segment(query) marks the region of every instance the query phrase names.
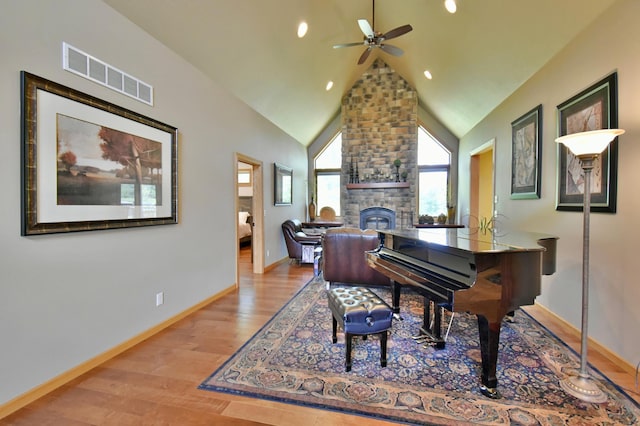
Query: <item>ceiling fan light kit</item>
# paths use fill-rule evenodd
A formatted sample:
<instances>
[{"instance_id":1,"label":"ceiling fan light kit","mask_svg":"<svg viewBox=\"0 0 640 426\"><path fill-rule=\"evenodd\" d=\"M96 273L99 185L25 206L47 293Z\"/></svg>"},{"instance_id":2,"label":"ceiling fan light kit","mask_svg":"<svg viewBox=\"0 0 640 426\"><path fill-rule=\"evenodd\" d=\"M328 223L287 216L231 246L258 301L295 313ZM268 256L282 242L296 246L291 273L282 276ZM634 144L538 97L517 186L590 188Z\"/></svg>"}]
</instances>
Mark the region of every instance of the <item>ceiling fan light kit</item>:
<instances>
[{"instance_id":1,"label":"ceiling fan light kit","mask_svg":"<svg viewBox=\"0 0 640 426\"><path fill-rule=\"evenodd\" d=\"M376 32L366 19L359 19L358 24L360 29L364 35L364 41L340 44L334 45L333 48L340 48L364 45L366 48L358 60L358 65L363 64L367 59L374 48L378 48L387 53L396 56L400 56L404 53L403 50L395 46L384 43L387 40L398 37L412 31L412 26L408 24L395 28L385 33ZM373 8L373 22L375 26L375 2Z\"/></svg>"}]
</instances>

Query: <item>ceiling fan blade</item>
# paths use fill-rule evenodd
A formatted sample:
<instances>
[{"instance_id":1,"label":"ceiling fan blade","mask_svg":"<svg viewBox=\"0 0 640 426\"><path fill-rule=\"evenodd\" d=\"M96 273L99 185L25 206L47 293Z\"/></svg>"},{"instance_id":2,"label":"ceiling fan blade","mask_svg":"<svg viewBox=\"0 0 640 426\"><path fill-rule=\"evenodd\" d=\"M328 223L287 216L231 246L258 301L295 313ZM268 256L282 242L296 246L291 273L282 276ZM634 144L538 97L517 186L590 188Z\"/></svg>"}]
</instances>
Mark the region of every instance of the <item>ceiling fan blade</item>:
<instances>
[{"instance_id":1,"label":"ceiling fan blade","mask_svg":"<svg viewBox=\"0 0 640 426\"><path fill-rule=\"evenodd\" d=\"M358 65L360 65L364 63L370 54L372 49L372 47L368 47L359 58Z\"/></svg>"},{"instance_id":2,"label":"ceiling fan blade","mask_svg":"<svg viewBox=\"0 0 640 426\"><path fill-rule=\"evenodd\" d=\"M366 37L371 38L373 38L375 34L371 26L367 20L365 19L359 19L358 22L359 27Z\"/></svg>"},{"instance_id":3,"label":"ceiling fan blade","mask_svg":"<svg viewBox=\"0 0 640 426\"><path fill-rule=\"evenodd\" d=\"M403 50L393 45L381 44L379 47L385 52L395 56L400 56L404 53Z\"/></svg>"},{"instance_id":4,"label":"ceiling fan blade","mask_svg":"<svg viewBox=\"0 0 640 426\"><path fill-rule=\"evenodd\" d=\"M412 31L412 26L408 24L396 28L391 30L384 34L381 38L385 40L391 39L400 36L409 32Z\"/></svg>"},{"instance_id":5,"label":"ceiling fan blade","mask_svg":"<svg viewBox=\"0 0 640 426\"><path fill-rule=\"evenodd\" d=\"M332 47L334 48L340 48L356 46L361 46L365 43L363 42L354 42L352 43L337 44Z\"/></svg>"}]
</instances>

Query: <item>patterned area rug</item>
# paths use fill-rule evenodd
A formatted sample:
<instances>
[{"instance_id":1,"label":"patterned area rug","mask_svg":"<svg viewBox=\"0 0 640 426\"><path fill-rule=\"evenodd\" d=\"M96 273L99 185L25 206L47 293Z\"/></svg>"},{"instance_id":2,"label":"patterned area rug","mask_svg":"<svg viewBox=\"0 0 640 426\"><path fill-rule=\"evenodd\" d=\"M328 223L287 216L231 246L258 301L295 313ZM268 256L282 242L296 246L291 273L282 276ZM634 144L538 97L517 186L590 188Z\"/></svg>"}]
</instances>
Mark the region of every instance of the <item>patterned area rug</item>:
<instances>
[{"instance_id":1,"label":"patterned area rug","mask_svg":"<svg viewBox=\"0 0 640 426\"><path fill-rule=\"evenodd\" d=\"M479 392L480 360L479 340L475 316L456 314L444 350L418 344L412 337L417 334L422 322L422 297L407 290L401 297L402 320L394 320L388 346L388 367L379 367L379 340L373 336L365 340L356 337L353 342L353 365L351 373L344 373L344 334L340 332L336 345L331 340L331 314L327 305L324 280L316 279L309 283L249 341L222 366L200 385L200 389L230 393L362 415L401 423L433 425L483 424L488 425L640 425L640 406L595 369L589 371L609 397L606 403L598 404L585 403L568 395L560 388L559 379L579 369L579 357L523 311L516 312L515 323L505 322L502 326L497 375L502 399L490 400ZM384 289L373 289L379 296L390 303L390 293Z\"/></svg>"}]
</instances>

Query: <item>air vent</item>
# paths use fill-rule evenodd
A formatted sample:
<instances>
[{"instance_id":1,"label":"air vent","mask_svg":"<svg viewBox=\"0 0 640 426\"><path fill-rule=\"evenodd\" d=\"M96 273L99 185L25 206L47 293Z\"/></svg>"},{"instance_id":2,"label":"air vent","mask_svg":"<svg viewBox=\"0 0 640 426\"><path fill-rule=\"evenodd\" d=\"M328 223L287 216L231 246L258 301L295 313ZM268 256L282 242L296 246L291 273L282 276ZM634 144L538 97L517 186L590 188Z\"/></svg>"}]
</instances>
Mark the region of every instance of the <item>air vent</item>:
<instances>
[{"instance_id":1,"label":"air vent","mask_svg":"<svg viewBox=\"0 0 640 426\"><path fill-rule=\"evenodd\" d=\"M149 105L153 105L153 87L134 77L66 43L63 43L63 68L68 71L81 76L133 98Z\"/></svg>"}]
</instances>

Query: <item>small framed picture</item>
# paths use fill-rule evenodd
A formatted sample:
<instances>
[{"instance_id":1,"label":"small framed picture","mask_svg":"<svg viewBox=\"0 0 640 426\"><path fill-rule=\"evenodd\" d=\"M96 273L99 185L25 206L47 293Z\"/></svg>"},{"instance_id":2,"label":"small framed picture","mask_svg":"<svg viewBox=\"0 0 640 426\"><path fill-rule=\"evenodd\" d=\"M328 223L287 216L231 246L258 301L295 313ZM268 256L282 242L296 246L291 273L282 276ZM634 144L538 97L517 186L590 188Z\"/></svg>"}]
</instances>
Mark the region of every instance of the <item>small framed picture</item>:
<instances>
[{"instance_id":1,"label":"small framed picture","mask_svg":"<svg viewBox=\"0 0 640 426\"><path fill-rule=\"evenodd\" d=\"M542 143L541 139L542 117L542 105L539 105L511 123L512 129L512 164L511 187L511 199L539 199L541 195L541 165Z\"/></svg>"},{"instance_id":2,"label":"small framed picture","mask_svg":"<svg viewBox=\"0 0 640 426\"><path fill-rule=\"evenodd\" d=\"M617 109L617 74L613 73L600 81L564 102L558 106L558 135L562 136L580 132L612 128L616 128L618 124ZM616 213L617 173L617 137L598 158L595 162L591 180L591 212ZM558 181L556 210L563 211L582 211L583 207L584 187L584 173L580 164L580 160L573 155L564 144L558 144Z\"/></svg>"},{"instance_id":3,"label":"small framed picture","mask_svg":"<svg viewBox=\"0 0 640 426\"><path fill-rule=\"evenodd\" d=\"M292 169L274 162L274 205L279 206L292 205Z\"/></svg>"}]
</instances>

